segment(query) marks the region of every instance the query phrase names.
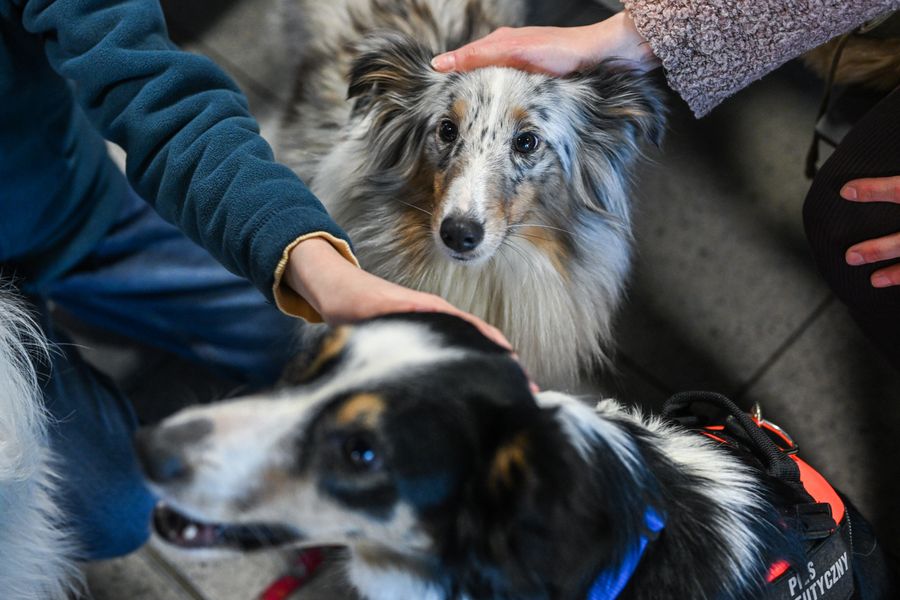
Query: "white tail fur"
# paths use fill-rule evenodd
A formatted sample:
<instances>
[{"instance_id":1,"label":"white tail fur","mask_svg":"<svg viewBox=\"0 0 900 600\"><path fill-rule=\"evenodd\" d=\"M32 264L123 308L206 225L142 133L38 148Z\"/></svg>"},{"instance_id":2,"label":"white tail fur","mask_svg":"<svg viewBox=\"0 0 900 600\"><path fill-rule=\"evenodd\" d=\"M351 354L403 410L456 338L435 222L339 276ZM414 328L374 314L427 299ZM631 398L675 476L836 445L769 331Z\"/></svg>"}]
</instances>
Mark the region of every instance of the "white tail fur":
<instances>
[{"instance_id":1,"label":"white tail fur","mask_svg":"<svg viewBox=\"0 0 900 600\"><path fill-rule=\"evenodd\" d=\"M80 571L71 559L74 554L74 544L61 526L61 516L53 498L55 476L46 433L48 418L44 410L34 359L48 356L48 347L36 324L30 316L11 294L0 288L0 588L3 598L10 600L53 600L67 598L80 582Z\"/></svg>"}]
</instances>

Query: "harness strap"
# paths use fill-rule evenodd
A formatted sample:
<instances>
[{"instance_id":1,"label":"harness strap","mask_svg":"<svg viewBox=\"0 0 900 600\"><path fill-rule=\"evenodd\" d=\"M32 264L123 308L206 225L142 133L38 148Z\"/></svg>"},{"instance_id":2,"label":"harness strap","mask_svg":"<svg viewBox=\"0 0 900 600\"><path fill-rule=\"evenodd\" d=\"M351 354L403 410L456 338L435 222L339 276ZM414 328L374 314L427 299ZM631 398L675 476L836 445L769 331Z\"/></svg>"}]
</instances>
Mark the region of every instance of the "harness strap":
<instances>
[{"instance_id":1,"label":"harness strap","mask_svg":"<svg viewBox=\"0 0 900 600\"><path fill-rule=\"evenodd\" d=\"M732 434L744 439L756 452L756 456L762 462L767 474L789 483L800 484L800 470L797 464L781 449L772 440L748 415L724 395L712 392L693 391L678 393L666 401L663 410L665 416L678 422L687 428L701 428L707 425L724 423L727 431Z\"/></svg>"},{"instance_id":2,"label":"harness strap","mask_svg":"<svg viewBox=\"0 0 900 600\"><path fill-rule=\"evenodd\" d=\"M647 546L649 540L657 538L659 533L664 527L664 521L658 512L649 506L645 513L645 523L646 533L640 536L637 543L629 548L622 562L615 568L601 572L594 581L588 593L587 600L613 600L622 592L636 569Z\"/></svg>"},{"instance_id":3,"label":"harness strap","mask_svg":"<svg viewBox=\"0 0 900 600\"><path fill-rule=\"evenodd\" d=\"M849 519L842 499L822 475L797 456L797 445L781 428L765 420L758 413L751 418L723 395L707 392L685 392L672 397L664 406L664 414L677 422L719 442L750 453L761 463L768 474L778 478L798 492L798 496L809 500L781 510L787 521L796 524L808 547L806 565L797 565L794 571L786 561L778 561L770 566L766 600L846 600L854 595L854 587L851 566L851 543Z\"/></svg>"}]
</instances>

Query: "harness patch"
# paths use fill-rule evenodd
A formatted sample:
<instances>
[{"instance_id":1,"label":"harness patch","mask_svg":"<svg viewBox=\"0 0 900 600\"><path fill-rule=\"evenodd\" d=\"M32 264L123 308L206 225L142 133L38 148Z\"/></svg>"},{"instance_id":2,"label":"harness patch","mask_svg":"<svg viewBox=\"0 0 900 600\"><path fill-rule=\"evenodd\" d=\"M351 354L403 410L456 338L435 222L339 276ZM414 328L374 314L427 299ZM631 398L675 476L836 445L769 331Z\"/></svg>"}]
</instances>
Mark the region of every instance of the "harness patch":
<instances>
[{"instance_id":1,"label":"harness patch","mask_svg":"<svg viewBox=\"0 0 900 600\"><path fill-rule=\"evenodd\" d=\"M845 522L836 533L818 545L809 555L809 560L803 568L798 565L798 571L788 571L774 583L771 594L766 597L772 600L845 600L851 598L854 592L852 566L848 540L849 532Z\"/></svg>"},{"instance_id":2,"label":"harness patch","mask_svg":"<svg viewBox=\"0 0 900 600\"><path fill-rule=\"evenodd\" d=\"M797 446L787 433L762 417L757 405L749 416L723 395L707 392L685 392L674 396L667 401L664 414L682 425L738 450L748 452L760 463L764 472L778 479L798 492L798 497L806 497L808 501L780 508L789 523L795 524L807 550L807 565L797 564L793 570L785 560L776 561L770 567L767 580L769 584L764 597L768 600L849 600L854 594L849 520L842 499L821 475L796 456Z\"/></svg>"},{"instance_id":3,"label":"harness patch","mask_svg":"<svg viewBox=\"0 0 900 600\"><path fill-rule=\"evenodd\" d=\"M791 575L789 582L790 591L793 600L815 600L824 596L826 591L830 591L849 570L849 560L846 550L835 563L817 578L814 562L810 561L807 566L808 576L806 582L801 581L799 575Z\"/></svg>"}]
</instances>

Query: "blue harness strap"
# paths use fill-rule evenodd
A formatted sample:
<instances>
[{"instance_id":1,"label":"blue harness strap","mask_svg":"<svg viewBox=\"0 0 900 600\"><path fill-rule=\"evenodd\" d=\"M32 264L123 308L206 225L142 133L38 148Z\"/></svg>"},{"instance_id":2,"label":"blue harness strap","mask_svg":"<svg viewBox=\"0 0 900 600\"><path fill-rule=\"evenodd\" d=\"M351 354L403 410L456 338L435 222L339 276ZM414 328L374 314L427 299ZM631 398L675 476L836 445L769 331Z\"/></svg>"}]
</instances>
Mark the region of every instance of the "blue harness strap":
<instances>
[{"instance_id":1,"label":"blue harness strap","mask_svg":"<svg viewBox=\"0 0 900 600\"><path fill-rule=\"evenodd\" d=\"M645 513L645 524L648 533L640 536L637 542L627 552L621 563L615 567L601 572L594 581L588 593L587 600L613 600L622 592L636 569L650 539L655 539L664 527L664 522L660 515L652 508L648 507Z\"/></svg>"}]
</instances>

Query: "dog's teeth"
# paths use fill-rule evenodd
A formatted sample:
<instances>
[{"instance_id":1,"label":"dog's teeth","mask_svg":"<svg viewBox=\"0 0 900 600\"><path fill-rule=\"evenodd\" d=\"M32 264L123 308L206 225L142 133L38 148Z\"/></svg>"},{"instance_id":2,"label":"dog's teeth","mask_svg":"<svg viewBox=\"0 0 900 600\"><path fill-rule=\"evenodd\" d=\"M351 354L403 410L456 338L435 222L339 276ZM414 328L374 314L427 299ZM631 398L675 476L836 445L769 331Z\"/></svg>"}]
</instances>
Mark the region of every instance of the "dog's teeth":
<instances>
[{"instance_id":1,"label":"dog's teeth","mask_svg":"<svg viewBox=\"0 0 900 600\"><path fill-rule=\"evenodd\" d=\"M182 533L182 537L186 540L190 541L194 540L197 536L199 532L198 527L193 524L189 524L183 529Z\"/></svg>"}]
</instances>

